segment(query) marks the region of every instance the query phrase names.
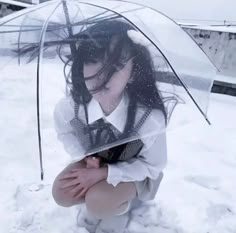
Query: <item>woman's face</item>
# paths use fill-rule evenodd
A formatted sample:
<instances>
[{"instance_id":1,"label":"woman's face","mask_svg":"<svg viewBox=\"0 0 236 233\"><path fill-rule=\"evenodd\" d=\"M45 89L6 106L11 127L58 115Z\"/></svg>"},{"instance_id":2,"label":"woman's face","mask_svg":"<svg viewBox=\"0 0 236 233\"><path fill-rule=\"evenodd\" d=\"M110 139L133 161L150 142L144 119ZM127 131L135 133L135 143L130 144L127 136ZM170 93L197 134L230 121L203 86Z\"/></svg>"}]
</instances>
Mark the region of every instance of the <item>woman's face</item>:
<instances>
[{"instance_id":1,"label":"woman's face","mask_svg":"<svg viewBox=\"0 0 236 233\"><path fill-rule=\"evenodd\" d=\"M113 74L108 82L104 86L101 90L93 92L97 89L103 85L107 78L106 76L106 72L102 72L100 75L96 75L104 66L105 65L101 62L91 63L84 64L83 69L84 76L86 85L91 94L98 102L102 102L105 98L111 98L111 102L114 98L117 98L121 96L124 91L127 84L130 78L132 71L133 66L132 59L131 59L126 62L126 63L121 69L117 69L117 71L113 73ZM88 77L94 76L92 75L96 76L92 79L88 79Z\"/></svg>"}]
</instances>

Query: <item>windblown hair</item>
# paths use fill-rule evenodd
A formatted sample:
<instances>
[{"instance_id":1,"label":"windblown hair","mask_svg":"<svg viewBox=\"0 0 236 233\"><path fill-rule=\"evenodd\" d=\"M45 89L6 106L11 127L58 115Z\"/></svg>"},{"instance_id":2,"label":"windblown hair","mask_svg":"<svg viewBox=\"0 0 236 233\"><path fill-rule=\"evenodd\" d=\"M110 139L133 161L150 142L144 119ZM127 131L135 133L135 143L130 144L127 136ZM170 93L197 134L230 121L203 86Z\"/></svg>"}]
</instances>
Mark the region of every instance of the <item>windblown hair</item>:
<instances>
[{"instance_id":1,"label":"windblown hair","mask_svg":"<svg viewBox=\"0 0 236 233\"><path fill-rule=\"evenodd\" d=\"M126 22L119 20L106 20L89 27L75 36L78 40L78 47L73 59L70 79L66 79L70 88L73 99L78 105L84 106L86 113L87 105L92 97L86 87L83 72L83 65L87 63L95 63L99 61L102 61L104 65L98 73L88 78L90 79L95 78L102 73L105 73L106 78L103 84L92 91L97 92L104 88L106 84L111 78L114 73L123 68L128 60L132 58L133 66L131 76L133 81L127 84L126 88L130 102L128 107L127 120L124 132L127 135L134 125L136 112L138 107L160 110L163 114L167 124L167 113L161 96L156 85L155 76L155 70L153 66L153 61L147 48L140 44L134 43L128 35L128 30L136 30L134 27ZM114 41L114 49L110 49L112 41Z\"/></svg>"}]
</instances>

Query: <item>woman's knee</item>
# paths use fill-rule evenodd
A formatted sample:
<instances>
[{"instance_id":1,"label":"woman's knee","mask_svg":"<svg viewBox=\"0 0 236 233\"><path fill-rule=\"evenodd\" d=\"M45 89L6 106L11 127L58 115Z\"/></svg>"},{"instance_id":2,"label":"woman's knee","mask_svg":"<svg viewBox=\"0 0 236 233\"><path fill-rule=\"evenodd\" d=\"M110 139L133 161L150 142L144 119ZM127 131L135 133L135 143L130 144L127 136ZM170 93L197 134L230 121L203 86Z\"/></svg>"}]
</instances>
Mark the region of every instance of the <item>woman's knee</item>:
<instances>
[{"instance_id":1,"label":"woman's knee","mask_svg":"<svg viewBox=\"0 0 236 233\"><path fill-rule=\"evenodd\" d=\"M60 206L67 207L71 207L73 203L73 202L69 196L64 193L62 189L59 187L61 187L60 182L58 177L57 177L54 182L52 188L52 196L55 202Z\"/></svg>"},{"instance_id":2,"label":"woman's knee","mask_svg":"<svg viewBox=\"0 0 236 233\"><path fill-rule=\"evenodd\" d=\"M84 202L84 197L80 198L78 198L74 197L72 193L68 192L68 189L66 193L61 187L61 183L56 180L55 179L52 189L52 195L54 200L59 206L66 207L70 207L76 205L77 205Z\"/></svg>"},{"instance_id":3,"label":"woman's knee","mask_svg":"<svg viewBox=\"0 0 236 233\"><path fill-rule=\"evenodd\" d=\"M65 169L56 177L52 186L52 194L53 198L58 205L65 207L70 207L79 203L84 202L84 198L75 198L72 193L68 192L68 187L67 189L63 189L62 187L64 183L61 180L62 176L66 174L72 168L74 168L74 165L70 165Z\"/></svg>"}]
</instances>

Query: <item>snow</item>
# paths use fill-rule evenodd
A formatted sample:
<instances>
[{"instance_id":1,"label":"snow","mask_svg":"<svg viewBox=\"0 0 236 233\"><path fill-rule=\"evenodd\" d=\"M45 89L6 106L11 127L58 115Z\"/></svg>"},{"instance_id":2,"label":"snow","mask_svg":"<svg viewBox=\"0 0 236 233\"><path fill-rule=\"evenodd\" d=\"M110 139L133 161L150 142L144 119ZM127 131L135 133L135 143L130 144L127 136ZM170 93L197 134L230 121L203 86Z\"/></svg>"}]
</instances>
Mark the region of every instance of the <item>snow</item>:
<instances>
[{"instance_id":1,"label":"snow","mask_svg":"<svg viewBox=\"0 0 236 233\"><path fill-rule=\"evenodd\" d=\"M135 44L139 44L143 46L150 46L150 42L140 33L134 30L130 30L128 31L127 32L127 33L129 37Z\"/></svg>"},{"instance_id":2,"label":"snow","mask_svg":"<svg viewBox=\"0 0 236 233\"><path fill-rule=\"evenodd\" d=\"M236 33L236 28L235 24L234 26L227 25L223 26L211 25L194 25L190 26L188 25L180 24L184 26L183 27L195 29L206 30L212 31L227 32L232 33Z\"/></svg>"},{"instance_id":3,"label":"snow","mask_svg":"<svg viewBox=\"0 0 236 233\"><path fill-rule=\"evenodd\" d=\"M228 76L218 73L215 79L215 80L225 82L232 84L236 84L236 78L232 76Z\"/></svg>"},{"instance_id":4,"label":"snow","mask_svg":"<svg viewBox=\"0 0 236 233\"><path fill-rule=\"evenodd\" d=\"M236 149L235 145L236 137L236 98L217 94L211 94L209 115L212 125L208 126L200 114L191 114L192 120L188 119L184 105L177 109L172 120L180 122L184 125L168 132L168 164L164 172L164 177L155 200L146 203L138 208L132 210L130 214L130 223L126 233L147 233L151 232L170 233L178 232L183 233L236 233ZM15 61L10 61L6 67L1 70L0 87L0 107L1 111L0 128L2 134L0 138L0 162L1 166L0 213L1 224L0 233L82 233L87 231L76 226L76 216L79 208L65 208L57 206L52 199L51 192L52 183L55 177L70 161L70 157L63 151L63 147L57 140L52 120L53 105L64 95L63 82L60 69L56 69L55 61L51 60L42 67L42 74L47 74L48 79L43 79L41 84L42 110L42 140L45 170L45 181L40 181L36 122L35 73L35 63L17 68L13 66ZM53 92L55 85L60 86ZM0 59L1 67L4 59Z\"/></svg>"}]
</instances>

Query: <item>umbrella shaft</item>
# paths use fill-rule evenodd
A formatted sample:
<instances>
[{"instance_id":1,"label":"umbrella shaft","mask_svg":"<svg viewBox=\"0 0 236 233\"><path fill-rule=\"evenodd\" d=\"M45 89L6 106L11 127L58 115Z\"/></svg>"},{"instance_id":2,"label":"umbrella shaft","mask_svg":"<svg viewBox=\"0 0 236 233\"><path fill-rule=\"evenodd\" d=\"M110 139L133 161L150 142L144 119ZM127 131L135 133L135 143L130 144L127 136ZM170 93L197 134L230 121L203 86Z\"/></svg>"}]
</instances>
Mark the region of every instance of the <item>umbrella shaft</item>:
<instances>
[{"instance_id":1,"label":"umbrella shaft","mask_svg":"<svg viewBox=\"0 0 236 233\"><path fill-rule=\"evenodd\" d=\"M69 15L68 8L66 4L66 1L64 0L62 0L63 7L65 15L67 25L68 33L69 33L69 37L72 38L73 36L73 32L71 23ZM71 52L72 54L72 58L73 58L76 51L76 47L74 42L71 42L70 45Z\"/></svg>"}]
</instances>

